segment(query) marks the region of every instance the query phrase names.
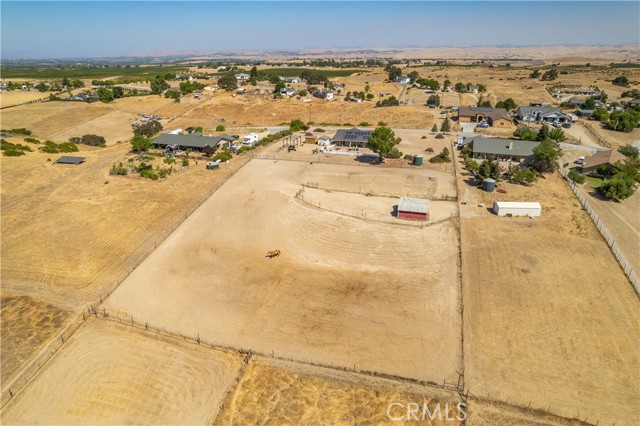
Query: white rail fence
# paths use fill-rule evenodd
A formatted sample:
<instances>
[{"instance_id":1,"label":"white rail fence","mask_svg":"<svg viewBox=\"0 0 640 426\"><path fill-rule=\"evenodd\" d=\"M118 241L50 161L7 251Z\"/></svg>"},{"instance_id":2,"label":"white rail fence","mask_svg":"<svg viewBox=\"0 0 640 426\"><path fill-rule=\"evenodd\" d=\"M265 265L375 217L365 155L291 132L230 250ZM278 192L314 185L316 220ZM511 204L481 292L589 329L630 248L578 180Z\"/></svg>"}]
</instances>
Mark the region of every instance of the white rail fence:
<instances>
[{"instance_id":1,"label":"white rail fence","mask_svg":"<svg viewBox=\"0 0 640 426\"><path fill-rule=\"evenodd\" d=\"M592 154L595 154L600 151L605 151L608 149L604 148L595 148L586 146L567 143L560 142L559 145L561 148L575 150L584 151L588 152Z\"/></svg>"},{"instance_id":2,"label":"white rail fence","mask_svg":"<svg viewBox=\"0 0 640 426\"><path fill-rule=\"evenodd\" d=\"M606 228L598 216L573 181L570 180L564 170L560 169L560 174L563 176L564 180L572 190L583 206L585 210L590 216L599 231L609 246L624 272L634 287L636 292L640 297L640 282L633 268L625 258L613 237Z\"/></svg>"}]
</instances>

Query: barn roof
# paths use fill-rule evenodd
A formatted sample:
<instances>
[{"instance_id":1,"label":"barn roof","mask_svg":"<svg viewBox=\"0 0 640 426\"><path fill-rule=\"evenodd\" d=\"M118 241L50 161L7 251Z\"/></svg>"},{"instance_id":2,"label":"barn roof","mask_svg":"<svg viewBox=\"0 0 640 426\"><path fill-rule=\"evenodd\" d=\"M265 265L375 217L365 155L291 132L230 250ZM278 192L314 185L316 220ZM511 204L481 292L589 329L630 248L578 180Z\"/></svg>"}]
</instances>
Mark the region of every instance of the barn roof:
<instances>
[{"instance_id":1,"label":"barn roof","mask_svg":"<svg viewBox=\"0 0 640 426\"><path fill-rule=\"evenodd\" d=\"M401 197L398 206L398 211L406 212L421 213L425 214L428 212L429 200L425 199L412 198L406 197Z\"/></svg>"},{"instance_id":2,"label":"barn roof","mask_svg":"<svg viewBox=\"0 0 640 426\"><path fill-rule=\"evenodd\" d=\"M55 163L66 164L79 164L85 161L85 157L71 156L63 156L61 157L55 161Z\"/></svg>"}]
</instances>

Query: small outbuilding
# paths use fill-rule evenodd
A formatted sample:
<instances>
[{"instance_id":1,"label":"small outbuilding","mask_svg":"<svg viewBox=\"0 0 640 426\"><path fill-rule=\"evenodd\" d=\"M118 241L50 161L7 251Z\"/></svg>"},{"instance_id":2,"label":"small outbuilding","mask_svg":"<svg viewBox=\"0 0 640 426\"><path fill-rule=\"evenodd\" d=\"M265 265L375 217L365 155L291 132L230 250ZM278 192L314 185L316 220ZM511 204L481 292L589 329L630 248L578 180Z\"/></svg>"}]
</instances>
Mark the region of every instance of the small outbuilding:
<instances>
[{"instance_id":1,"label":"small outbuilding","mask_svg":"<svg viewBox=\"0 0 640 426\"><path fill-rule=\"evenodd\" d=\"M425 199L412 198L406 197L401 197L398 206L397 218L427 220L429 216L428 211L429 204L429 200Z\"/></svg>"},{"instance_id":2,"label":"small outbuilding","mask_svg":"<svg viewBox=\"0 0 640 426\"><path fill-rule=\"evenodd\" d=\"M62 156L55 161L56 164L80 164L84 162L85 161L85 157L72 156Z\"/></svg>"},{"instance_id":3,"label":"small outbuilding","mask_svg":"<svg viewBox=\"0 0 640 426\"><path fill-rule=\"evenodd\" d=\"M537 202L516 202L496 201L493 207L493 211L499 216L522 216L537 217L541 215L541 205Z\"/></svg>"},{"instance_id":4,"label":"small outbuilding","mask_svg":"<svg viewBox=\"0 0 640 426\"><path fill-rule=\"evenodd\" d=\"M305 136L305 143L310 144L315 144L319 141L318 140L317 136L316 136L311 133L306 133Z\"/></svg>"}]
</instances>

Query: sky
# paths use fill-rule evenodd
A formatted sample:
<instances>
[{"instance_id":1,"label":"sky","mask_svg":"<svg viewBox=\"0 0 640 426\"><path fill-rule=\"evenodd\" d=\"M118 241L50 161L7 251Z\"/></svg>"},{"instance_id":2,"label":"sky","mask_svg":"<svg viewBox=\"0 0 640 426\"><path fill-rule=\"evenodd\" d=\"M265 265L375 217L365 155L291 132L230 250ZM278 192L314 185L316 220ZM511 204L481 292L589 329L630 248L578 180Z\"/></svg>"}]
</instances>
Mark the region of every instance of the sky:
<instances>
[{"instance_id":1,"label":"sky","mask_svg":"<svg viewBox=\"0 0 640 426\"><path fill-rule=\"evenodd\" d=\"M601 45L640 44L640 2L582 1L552 2L504 1L496 2L474 1L376 1L372 2L308 1L301 2L241 1L230 2L126 1L103 2L95 1L47 2L1 0L0 5L1 58L67 58L123 56L144 52L256 50L289 50L313 48L407 47L593 44Z\"/></svg>"}]
</instances>

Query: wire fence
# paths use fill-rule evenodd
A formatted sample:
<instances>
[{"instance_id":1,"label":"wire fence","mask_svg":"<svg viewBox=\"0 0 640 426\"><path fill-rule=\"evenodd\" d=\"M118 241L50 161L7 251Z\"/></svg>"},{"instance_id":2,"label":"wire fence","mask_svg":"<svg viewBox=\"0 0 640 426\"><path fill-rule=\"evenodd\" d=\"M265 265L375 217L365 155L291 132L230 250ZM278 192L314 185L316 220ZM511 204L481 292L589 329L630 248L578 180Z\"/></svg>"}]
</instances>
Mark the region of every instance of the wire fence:
<instances>
[{"instance_id":1,"label":"wire fence","mask_svg":"<svg viewBox=\"0 0 640 426\"><path fill-rule=\"evenodd\" d=\"M35 377L50 359L54 357L64 344L76 331L82 325L83 321L82 316L77 316L74 320L65 327L60 333L46 345L27 363L25 368L11 378L8 383L3 383L4 388L0 397L0 405L3 407L28 383Z\"/></svg>"},{"instance_id":2,"label":"wire fence","mask_svg":"<svg viewBox=\"0 0 640 426\"><path fill-rule=\"evenodd\" d=\"M292 161L325 164L352 165L369 167L374 166L382 168L404 168L429 169L447 173L453 173L453 168L451 164L447 165L427 163L420 166L414 165L405 160L401 161L389 161L382 163L369 157L361 156L352 156L328 154L273 153L252 153L251 159L262 159L278 161ZM347 160L352 159L352 161Z\"/></svg>"},{"instance_id":3,"label":"wire fence","mask_svg":"<svg viewBox=\"0 0 640 426\"><path fill-rule=\"evenodd\" d=\"M301 203L308 206L341 215L365 221L392 224L400 226L405 226L419 228L421 229L450 221L457 215L452 211L447 217L436 220L405 219L399 218L395 215L395 211L388 214L384 214L359 210L351 210L342 208L334 207L330 204L324 203L320 201L305 197L304 185L295 195L295 199Z\"/></svg>"},{"instance_id":4,"label":"wire fence","mask_svg":"<svg viewBox=\"0 0 640 426\"><path fill-rule=\"evenodd\" d=\"M613 146L607 141L599 134L594 130L591 124L583 121L581 123L587 131L591 137L593 137L599 145L609 148Z\"/></svg>"},{"instance_id":5,"label":"wire fence","mask_svg":"<svg viewBox=\"0 0 640 426\"><path fill-rule=\"evenodd\" d=\"M598 216L574 182L569 179L566 173L563 169L560 169L560 173L564 179L565 182L572 190L581 203L584 209L592 219L598 230L606 241L625 274L634 287L637 295L640 296L640 282L633 268L626 259L613 237L606 228Z\"/></svg>"},{"instance_id":6,"label":"wire fence","mask_svg":"<svg viewBox=\"0 0 640 426\"><path fill-rule=\"evenodd\" d=\"M561 148L575 150L584 151L588 152L592 154L595 154L606 149L602 148L598 149L598 148L589 147L581 145L572 144L568 143L561 142L558 144Z\"/></svg>"},{"instance_id":7,"label":"wire fence","mask_svg":"<svg viewBox=\"0 0 640 426\"><path fill-rule=\"evenodd\" d=\"M358 194L362 195L397 199L403 197L426 198L433 201L457 201L457 195L446 195L434 196L431 191L424 191L418 190L410 191L405 188L403 193L401 194L397 192L393 193L380 192L360 187L358 189L352 188L334 188L321 185L317 182L306 181L308 182L302 184L303 187L313 189L318 189L326 191ZM434 182L436 178L428 178Z\"/></svg>"}]
</instances>

